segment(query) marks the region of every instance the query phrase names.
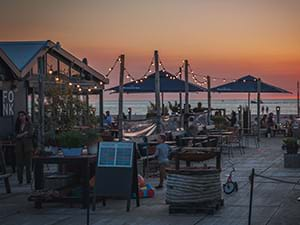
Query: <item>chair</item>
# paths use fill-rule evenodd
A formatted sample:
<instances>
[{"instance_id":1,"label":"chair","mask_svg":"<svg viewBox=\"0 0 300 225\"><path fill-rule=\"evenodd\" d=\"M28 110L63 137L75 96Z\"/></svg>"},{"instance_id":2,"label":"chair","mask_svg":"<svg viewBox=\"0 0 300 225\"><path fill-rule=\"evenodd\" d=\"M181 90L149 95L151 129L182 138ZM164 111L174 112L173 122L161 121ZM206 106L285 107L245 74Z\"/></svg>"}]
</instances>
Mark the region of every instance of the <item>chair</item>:
<instances>
[{"instance_id":1,"label":"chair","mask_svg":"<svg viewBox=\"0 0 300 225\"><path fill-rule=\"evenodd\" d=\"M238 149L240 152L240 154L244 154L245 152L242 145L242 138L241 134L240 134L238 129L234 129L233 132L233 134L228 136L226 142L221 145L222 151L227 149L229 157L233 157L233 151L234 149Z\"/></svg>"},{"instance_id":2,"label":"chair","mask_svg":"<svg viewBox=\"0 0 300 225\"><path fill-rule=\"evenodd\" d=\"M4 158L4 155L2 150L2 146L0 146L0 169L1 171L0 175L0 179L3 179L5 184L6 193L11 193L11 189L9 181L9 176L10 178L11 174L6 172L6 166Z\"/></svg>"}]
</instances>

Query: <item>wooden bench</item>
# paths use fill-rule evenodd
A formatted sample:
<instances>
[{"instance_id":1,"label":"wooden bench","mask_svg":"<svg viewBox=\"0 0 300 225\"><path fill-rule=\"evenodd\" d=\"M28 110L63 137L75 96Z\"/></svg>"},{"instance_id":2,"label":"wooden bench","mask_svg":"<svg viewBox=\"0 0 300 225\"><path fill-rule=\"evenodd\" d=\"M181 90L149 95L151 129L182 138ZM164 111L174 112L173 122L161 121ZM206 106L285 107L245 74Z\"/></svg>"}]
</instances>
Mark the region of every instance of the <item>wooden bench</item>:
<instances>
[{"instance_id":1,"label":"wooden bench","mask_svg":"<svg viewBox=\"0 0 300 225\"><path fill-rule=\"evenodd\" d=\"M1 145L0 147L0 169L1 171L0 176L0 180L2 180L3 178L5 185L6 193L11 193L11 189L9 181L9 176L10 178L11 174L6 172L6 166L3 152L2 147Z\"/></svg>"}]
</instances>

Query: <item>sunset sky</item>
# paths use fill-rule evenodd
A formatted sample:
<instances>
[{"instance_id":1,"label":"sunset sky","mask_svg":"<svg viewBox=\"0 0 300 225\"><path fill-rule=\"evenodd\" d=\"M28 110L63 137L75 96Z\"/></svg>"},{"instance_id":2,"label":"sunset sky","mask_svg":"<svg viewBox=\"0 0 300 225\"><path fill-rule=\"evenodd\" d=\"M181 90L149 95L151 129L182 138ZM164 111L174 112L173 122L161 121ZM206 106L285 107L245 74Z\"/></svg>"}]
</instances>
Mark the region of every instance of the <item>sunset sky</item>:
<instances>
[{"instance_id":1,"label":"sunset sky","mask_svg":"<svg viewBox=\"0 0 300 225\"><path fill-rule=\"evenodd\" d=\"M246 74L250 74L260 77L265 81L293 92L295 95L281 97L290 97L296 95L296 80L300 78L300 0L166 0L50 0L1 0L0 7L0 40L48 40L59 41L64 48L81 58L87 57L90 65L105 74L117 56L124 52L126 56L126 68L137 78L142 76L150 63L154 50L157 49L164 64L169 71L175 73L181 64L183 59L188 59L194 71L199 74L223 78L234 79ZM111 73L109 87L117 83L118 71Z\"/></svg>"}]
</instances>

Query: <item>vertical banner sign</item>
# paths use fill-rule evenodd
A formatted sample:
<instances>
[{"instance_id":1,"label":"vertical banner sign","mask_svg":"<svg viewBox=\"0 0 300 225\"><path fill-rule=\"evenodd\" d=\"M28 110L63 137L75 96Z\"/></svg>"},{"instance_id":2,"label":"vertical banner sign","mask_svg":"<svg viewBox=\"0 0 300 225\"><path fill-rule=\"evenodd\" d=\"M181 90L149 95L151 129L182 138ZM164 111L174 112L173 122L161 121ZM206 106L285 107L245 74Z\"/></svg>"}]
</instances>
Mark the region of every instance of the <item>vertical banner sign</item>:
<instances>
[{"instance_id":1,"label":"vertical banner sign","mask_svg":"<svg viewBox=\"0 0 300 225\"><path fill-rule=\"evenodd\" d=\"M10 116L14 116L14 109L15 95L14 91L10 90L4 90L0 91L0 111L1 109L0 115L3 117Z\"/></svg>"}]
</instances>

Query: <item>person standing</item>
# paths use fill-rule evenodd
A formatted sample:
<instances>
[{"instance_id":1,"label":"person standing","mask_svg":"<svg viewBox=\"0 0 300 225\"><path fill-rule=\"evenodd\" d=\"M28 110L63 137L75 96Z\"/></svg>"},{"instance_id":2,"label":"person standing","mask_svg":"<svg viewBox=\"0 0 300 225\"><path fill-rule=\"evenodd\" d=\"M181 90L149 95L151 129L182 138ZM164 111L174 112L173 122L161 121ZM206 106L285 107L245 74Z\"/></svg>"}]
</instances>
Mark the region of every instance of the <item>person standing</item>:
<instances>
[{"instance_id":1,"label":"person standing","mask_svg":"<svg viewBox=\"0 0 300 225\"><path fill-rule=\"evenodd\" d=\"M15 127L16 139L16 159L17 173L17 177L19 184L23 184L23 174L24 166L26 169L26 178L27 184L31 183L31 163L32 159L33 143L33 132L32 125L27 115L24 111L20 111L18 114L18 118L17 118Z\"/></svg>"},{"instance_id":2,"label":"person standing","mask_svg":"<svg viewBox=\"0 0 300 225\"><path fill-rule=\"evenodd\" d=\"M235 126L237 122L237 118L236 113L235 111L232 111L230 121L230 126L233 127Z\"/></svg>"},{"instance_id":3,"label":"person standing","mask_svg":"<svg viewBox=\"0 0 300 225\"><path fill-rule=\"evenodd\" d=\"M156 147L155 157L158 157L159 167L160 178L159 185L155 187L158 189L163 187L163 183L166 176L166 166L168 165L169 161L168 157L171 149L170 146L165 143L166 139L166 136L162 134L160 135L158 135L158 143L159 143Z\"/></svg>"}]
</instances>

